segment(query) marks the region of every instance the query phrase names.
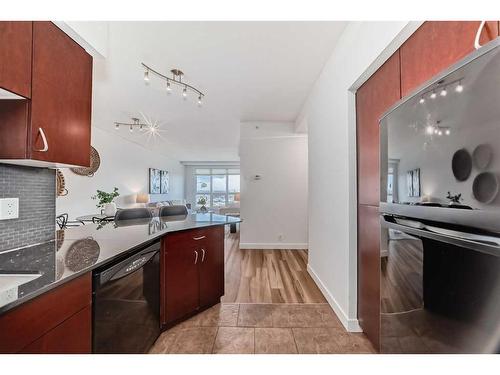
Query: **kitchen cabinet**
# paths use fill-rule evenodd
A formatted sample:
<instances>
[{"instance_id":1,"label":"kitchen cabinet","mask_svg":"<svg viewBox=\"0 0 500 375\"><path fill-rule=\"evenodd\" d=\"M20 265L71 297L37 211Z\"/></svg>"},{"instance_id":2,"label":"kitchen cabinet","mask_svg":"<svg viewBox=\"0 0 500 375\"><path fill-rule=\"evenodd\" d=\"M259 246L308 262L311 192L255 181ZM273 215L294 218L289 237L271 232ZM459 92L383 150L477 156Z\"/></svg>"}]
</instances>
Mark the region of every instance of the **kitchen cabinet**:
<instances>
[{"instance_id":1,"label":"kitchen cabinet","mask_svg":"<svg viewBox=\"0 0 500 375\"><path fill-rule=\"evenodd\" d=\"M358 321L363 330L374 346L375 348L379 349L380 321L380 227L378 207L371 206L359 205L358 208Z\"/></svg>"},{"instance_id":2,"label":"kitchen cabinet","mask_svg":"<svg viewBox=\"0 0 500 375\"><path fill-rule=\"evenodd\" d=\"M476 21L430 21L425 23L400 47L401 59L401 77L402 95L406 96L423 83L461 59L474 50L474 41L480 22ZM498 21L488 21L482 32L480 41L481 45L499 36Z\"/></svg>"},{"instance_id":3,"label":"kitchen cabinet","mask_svg":"<svg viewBox=\"0 0 500 375\"><path fill-rule=\"evenodd\" d=\"M223 246L224 242L224 232L223 227L218 227L217 230L212 230L206 240L199 245L202 251L202 259L199 264L200 284L200 306L207 306L219 302L220 297L224 294L224 250Z\"/></svg>"},{"instance_id":4,"label":"kitchen cabinet","mask_svg":"<svg viewBox=\"0 0 500 375\"><path fill-rule=\"evenodd\" d=\"M92 339L91 326L91 317L92 311L91 306L87 306L24 348L18 353L27 354L90 354L92 349L91 346Z\"/></svg>"},{"instance_id":5,"label":"kitchen cabinet","mask_svg":"<svg viewBox=\"0 0 500 375\"><path fill-rule=\"evenodd\" d=\"M162 250L161 288L162 292L161 301L162 307L161 319L163 325L170 325L204 308L218 303L224 292L224 226L218 226L210 228L196 229L167 234L163 239Z\"/></svg>"},{"instance_id":6,"label":"kitchen cabinet","mask_svg":"<svg viewBox=\"0 0 500 375\"><path fill-rule=\"evenodd\" d=\"M8 104L6 100L0 101L0 115L3 125L0 129L0 160L6 162L14 160L22 164L38 166L90 166L91 109L92 85L92 57L80 46L51 22L33 22L33 47L32 56L31 101L16 100Z\"/></svg>"},{"instance_id":7,"label":"kitchen cabinet","mask_svg":"<svg viewBox=\"0 0 500 375\"><path fill-rule=\"evenodd\" d=\"M91 274L87 273L11 310L0 316L0 353L17 353L21 352L30 353L91 353L91 311L92 295Z\"/></svg>"},{"instance_id":8,"label":"kitchen cabinet","mask_svg":"<svg viewBox=\"0 0 500 375\"><path fill-rule=\"evenodd\" d=\"M380 200L379 132L379 120L384 113L401 98L400 69L400 58L398 50L358 89L356 96L357 146L358 180L358 319L361 327L376 349L379 348L380 316L380 246L379 233L380 229L378 207Z\"/></svg>"},{"instance_id":9,"label":"kitchen cabinet","mask_svg":"<svg viewBox=\"0 0 500 375\"><path fill-rule=\"evenodd\" d=\"M358 175L358 203L367 205L378 206L380 199L379 149L379 120L383 113L401 98L400 83L399 50L395 52L370 78L364 85L359 88L356 94L357 124Z\"/></svg>"},{"instance_id":10,"label":"kitchen cabinet","mask_svg":"<svg viewBox=\"0 0 500 375\"><path fill-rule=\"evenodd\" d=\"M31 98L31 72L32 50L32 22L26 21L4 21L0 23L0 88L27 98Z\"/></svg>"}]
</instances>

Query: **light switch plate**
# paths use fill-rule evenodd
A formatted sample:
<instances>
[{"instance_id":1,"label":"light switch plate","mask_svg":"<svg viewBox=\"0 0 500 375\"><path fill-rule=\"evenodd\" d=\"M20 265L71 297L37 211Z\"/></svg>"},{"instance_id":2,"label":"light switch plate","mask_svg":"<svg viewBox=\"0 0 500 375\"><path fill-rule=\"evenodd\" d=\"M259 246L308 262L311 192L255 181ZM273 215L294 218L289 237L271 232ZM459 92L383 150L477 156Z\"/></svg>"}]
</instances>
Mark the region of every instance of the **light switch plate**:
<instances>
[{"instance_id":1,"label":"light switch plate","mask_svg":"<svg viewBox=\"0 0 500 375\"><path fill-rule=\"evenodd\" d=\"M0 220L15 219L19 217L19 198L0 198Z\"/></svg>"}]
</instances>

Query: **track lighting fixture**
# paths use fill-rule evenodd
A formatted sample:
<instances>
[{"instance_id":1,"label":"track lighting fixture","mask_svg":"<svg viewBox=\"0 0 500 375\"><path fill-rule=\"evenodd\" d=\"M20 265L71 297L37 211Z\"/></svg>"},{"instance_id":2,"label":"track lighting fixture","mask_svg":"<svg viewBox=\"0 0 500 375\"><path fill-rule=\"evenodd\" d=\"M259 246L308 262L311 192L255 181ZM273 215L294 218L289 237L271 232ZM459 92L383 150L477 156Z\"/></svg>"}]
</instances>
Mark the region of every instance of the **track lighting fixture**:
<instances>
[{"instance_id":1,"label":"track lighting fixture","mask_svg":"<svg viewBox=\"0 0 500 375\"><path fill-rule=\"evenodd\" d=\"M441 97L446 97L448 93L448 88L453 87L454 84L456 84L455 89L454 87L455 92L460 93L462 92L464 88L462 84L462 77L458 79L450 82L446 82L443 80L437 82L436 86L422 93L418 100L420 104L424 103L427 96L432 99L437 99L437 91Z\"/></svg>"},{"instance_id":2,"label":"track lighting fixture","mask_svg":"<svg viewBox=\"0 0 500 375\"><path fill-rule=\"evenodd\" d=\"M141 63L142 67L145 69L144 74L144 79L146 83L149 83L149 72L161 79L165 80L167 83L166 89L169 94L172 89L171 85L177 85L183 87L182 92L182 96L186 101L188 94L188 90L193 92L197 95L198 99L198 104L200 104L205 94L193 86L183 82L182 78L184 74L181 70L177 69L171 69L172 77L167 77L166 75L162 74L143 63Z\"/></svg>"}]
</instances>

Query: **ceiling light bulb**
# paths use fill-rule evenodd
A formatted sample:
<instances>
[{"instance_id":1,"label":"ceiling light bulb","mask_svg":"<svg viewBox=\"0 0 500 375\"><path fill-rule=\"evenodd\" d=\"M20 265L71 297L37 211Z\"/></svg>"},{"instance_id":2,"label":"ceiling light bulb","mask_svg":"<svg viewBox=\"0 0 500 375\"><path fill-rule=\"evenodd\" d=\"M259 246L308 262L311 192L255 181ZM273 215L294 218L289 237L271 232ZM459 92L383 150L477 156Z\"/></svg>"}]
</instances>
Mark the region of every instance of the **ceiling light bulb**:
<instances>
[{"instance_id":1,"label":"ceiling light bulb","mask_svg":"<svg viewBox=\"0 0 500 375\"><path fill-rule=\"evenodd\" d=\"M141 124L139 128L139 130L141 133L144 129L143 130L143 125Z\"/></svg>"},{"instance_id":2,"label":"ceiling light bulb","mask_svg":"<svg viewBox=\"0 0 500 375\"><path fill-rule=\"evenodd\" d=\"M433 126L432 125L428 125L426 128L426 132L429 134L433 134L434 130Z\"/></svg>"},{"instance_id":3,"label":"ceiling light bulb","mask_svg":"<svg viewBox=\"0 0 500 375\"><path fill-rule=\"evenodd\" d=\"M440 135L442 135L442 131L440 129L438 132L438 135L442 136Z\"/></svg>"},{"instance_id":4,"label":"ceiling light bulb","mask_svg":"<svg viewBox=\"0 0 500 375\"><path fill-rule=\"evenodd\" d=\"M151 132L154 133L156 132L156 127L155 126L151 126L150 129Z\"/></svg>"},{"instance_id":5,"label":"ceiling light bulb","mask_svg":"<svg viewBox=\"0 0 500 375\"><path fill-rule=\"evenodd\" d=\"M130 132L133 132L133 125L130 125L130 129L129 127Z\"/></svg>"},{"instance_id":6,"label":"ceiling light bulb","mask_svg":"<svg viewBox=\"0 0 500 375\"><path fill-rule=\"evenodd\" d=\"M451 132L450 129L446 129L445 132L446 135L450 135Z\"/></svg>"},{"instance_id":7,"label":"ceiling light bulb","mask_svg":"<svg viewBox=\"0 0 500 375\"><path fill-rule=\"evenodd\" d=\"M456 86L455 91L459 93L463 91L463 85L462 87L461 83L460 83Z\"/></svg>"},{"instance_id":8,"label":"ceiling light bulb","mask_svg":"<svg viewBox=\"0 0 500 375\"><path fill-rule=\"evenodd\" d=\"M444 97L445 96L447 95L447 91L446 88L443 88L440 93L440 95Z\"/></svg>"},{"instance_id":9,"label":"ceiling light bulb","mask_svg":"<svg viewBox=\"0 0 500 375\"><path fill-rule=\"evenodd\" d=\"M187 97L187 89L186 86L183 90L182 95L185 100Z\"/></svg>"},{"instance_id":10,"label":"ceiling light bulb","mask_svg":"<svg viewBox=\"0 0 500 375\"><path fill-rule=\"evenodd\" d=\"M434 134L438 134L439 130L437 128L435 129L434 130Z\"/></svg>"},{"instance_id":11,"label":"ceiling light bulb","mask_svg":"<svg viewBox=\"0 0 500 375\"><path fill-rule=\"evenodd\" d=\"M426 101L425 100L422 96L419 101L420 104L422 104Z\"/></svg>"},{"instance_id":12,"label":"ceiling light bulb","mask_svg":"<svg viewBox=\"0 0 500 375\"><path fill-rule=\"evenodd\" d=\"M202 98L201 93L198 98L198 105L201 106L202 104Z\"/></svg>"},{"instance_id":13,"label":"ceiling light bulb","mask_svg":"<svg viewBox=\"0 0 500 375\"><path fill-rule=\"evenodd\" d=\"M435 94L437 93L433 92L432 93L430 96L431 99L435 99L437 95Z\"/></svg>"},{"instance_id":14,"label":"ceiling light bulb","mask_svg":"<svg viewBox=\"0 0 500 375\"><path fill-rule=\"evenodd\" d=\"M150 80L149 77L149 70L146 70L144 73L144 80L146 84L148 84Z\"/></svg>"},{"instance_id":15,"label":"ceiling light bulb","mask_svg":"<svg viewBox=\"0 0 500 375\"><path fill-rule=\"evenodd\" d=\"M115 130L118 130L119 128L119 124L117 123L115 123Z\"/></svg>"},{"instance_id":16,"label":"ceiling light bulb","mask_svg":"<svg viewBox=\"0 0 500 375\"><path fill-rule=\"evenodd\" d=\"M168 94L170 94L172 89L171 88L170 83L171 82L167 81L167 85L166 89Z\"/></svg>"}]
</instances>

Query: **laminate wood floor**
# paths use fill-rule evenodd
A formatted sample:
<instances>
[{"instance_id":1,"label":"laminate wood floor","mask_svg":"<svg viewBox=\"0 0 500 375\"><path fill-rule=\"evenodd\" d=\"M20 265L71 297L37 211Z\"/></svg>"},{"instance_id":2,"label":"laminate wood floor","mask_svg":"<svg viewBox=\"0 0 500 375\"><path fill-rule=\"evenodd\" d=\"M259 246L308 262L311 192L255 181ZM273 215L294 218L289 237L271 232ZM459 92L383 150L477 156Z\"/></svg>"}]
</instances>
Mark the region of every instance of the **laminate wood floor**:
<instances>
[{"instance_id":1,"label":"laminate wood floor","mask_svg":"<svg viewBox=\"0 0 500 375\"><path fill-rule=\"evenodd\" d=\"M388 257L381 258L381 313L399 313L421 308L423 307L422 285L423 271L423 252L421 240L415 239L389 240L389 252Z\"/></svg>"},{"instance_id":2,"label":"laminate wood floor","mask_svg":"<svg viewBox=\"0 0 500 375\"><path fill-rule=\"evenodd\" d=\"M239 233L234 234L226 233L225 253L225 294L221 301L225 303L326 303L326 300L313 280L307 272L307 250L273 250L239 249Z\"/></svg>"}]
</instances>

